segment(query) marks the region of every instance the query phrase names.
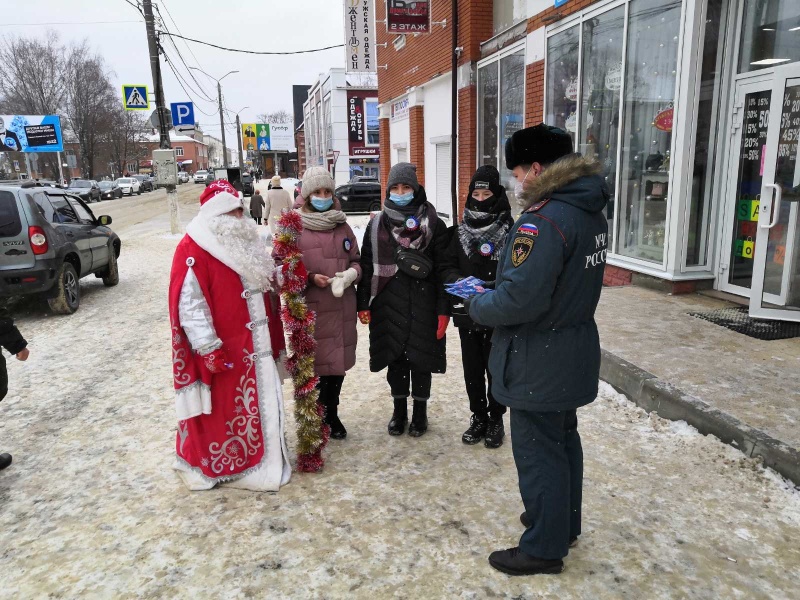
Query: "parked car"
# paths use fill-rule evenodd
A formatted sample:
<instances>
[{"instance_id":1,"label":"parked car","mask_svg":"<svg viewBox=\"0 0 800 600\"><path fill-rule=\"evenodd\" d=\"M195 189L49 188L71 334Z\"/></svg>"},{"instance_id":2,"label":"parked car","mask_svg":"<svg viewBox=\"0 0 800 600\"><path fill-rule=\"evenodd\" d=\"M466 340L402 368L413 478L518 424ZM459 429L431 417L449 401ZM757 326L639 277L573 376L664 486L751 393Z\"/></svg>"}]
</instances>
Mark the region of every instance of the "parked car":
<instances>
[{"instance_id":1,"label":"parked car","mask_svg":"<svg viewBox=\"0 0 800 600\"><path fill-rule=\"evenodd\" d=\"M140 184L138 180L132 177L124 177L116 180L116 182L122 190L124 194L131 196L135 193L141 195L141 188Z\"/></svg>"},{"instance_id":2,"label":"parked car","mask_svg":"<svg viewBox=\"0 0 800 600\"><path fill-rule=\"evenodd\" d=\"M248 173L243 173L241 177L242 190L243 196L252 196L254 192L254 180L252 176Z\"/></svg>"},{"instance_id":3,"label":"parked car","mask_svg":"<svg viewBox=\"0 0 800 600\"><path fill-rule=\"evenodd\" d=\"M95 217L85 202L77 196L58 188L40 187L27 183L20 186L0 186L0 242L6 251L0 254L0 297L25 296L37 296L46 298L52 311L59 314L72 314L78 309L80 302L80 278L95 274L108 288L119 283L118 259L121 249L121 239L108 227L112 221L110 216Z\"/></svg>"},{"instance_id":4,"label":"parked car","mask_svg":"<svg viewBox=\"0 0 800 600\"><path fill-rule=\"evenodd\" d=\"M102 181L98 183L101 193L101 200L107 200L121 198L122 196L122 190L118 184L114 181Z\"/></svg>"},{"instance_id":5,"label":"parked car","mask_svg":"<svg viewBox=\"0 0 800 600\"><path fill-rule=\"evenodd\" d=\"M189 173L185 171L179 171L178 174L178 183L180 184L184 183L188 183L190 179Z\"/></svg>"},{"instance_id":6,"label":"parked car","mask_svg":"<svg viewBox=\"0 0 800 600\"><path fill-rule=\"evenodd\" d=\"M210 171L206 174L205 179L205 185L206 187L211 183L214 181L214 173Z\"/></svg>"},{"instance_id":7,"label":"parked car","mask_svg":"<svg viewBox=\"0 0 800 600\"><path fill-rule=\"evenodd\" d=\"M66 189L71 193L76 195L86 202L89 203L100 200L100 189L98 183L93 180L74 178Z\"/></svg>"},{"instance_id":8,"label":"parked car","mask_svg":"<svg viewBox=\"0 0 800 600\"><path fill-rule=\"evenodd\" d=\"M208 173L208 171L204 170L199 170L194 173L194 175L193 180L195 184L200 183L205 183L206 181L206 177Z\"/></svg>"},{"instance_id":9,"label":"parked car","mask_svg":"<svg viewBox=\"0 0 800 600\"><path fill-rule=\"evenodd\" d=\"M347 213L381 211L381 188L380 183L377 178L364 176L354 176L348 183L338 187L335 191L335 195L339 200L343 211Z\"/></svg>"},{"instance_id":10,"label":"parked car","mask_svg":"<svg viewBox=\"0 0 800 600\"><path fill-rule=\"evenodd\" d=\"M154 190L154 185L152 179L148 175L142 174L132 175L132 177L139 181L140 187L140 192L150 192Z\"/></svg>"}]
</instances>

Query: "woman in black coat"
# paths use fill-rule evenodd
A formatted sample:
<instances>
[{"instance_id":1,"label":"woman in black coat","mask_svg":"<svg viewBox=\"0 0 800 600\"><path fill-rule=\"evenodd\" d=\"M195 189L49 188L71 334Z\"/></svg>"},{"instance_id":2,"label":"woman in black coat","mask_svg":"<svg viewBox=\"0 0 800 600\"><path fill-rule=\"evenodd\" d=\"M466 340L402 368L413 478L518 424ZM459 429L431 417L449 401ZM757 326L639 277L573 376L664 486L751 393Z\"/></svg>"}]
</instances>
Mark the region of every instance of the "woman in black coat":
<instances>
[{"instance_id":1,"label":"woman in black coat","mask_svg":"<svg viewBox=\"0 0 800 600\"><path fill-rule=\"evenodd\" d=\"M388 367L387 378L394 401L394 411L388 426L389 435L402 435L408 422L408 395L414 398L413 416L408 431L411 437L420 437L427 429L427 402L430 396L432 373L444 373L446 369L445 333L449 320L449 301L444 291L440 274L442 260L448 241L446 225L438 218L435 208L427 201L424 188L417 181L415 165L400 163L392 167L387 183L387 195L383 211L371 220L364 234L361 251L362 278L357 290L359 319L370 327L370 370L375 373ZM398 251L412 256L415 265L407 267L398 256Z\"/></svg>"},{"instance_id":2,"label":"woman in black coat","mask_svg":"<svg viewBox=\"0 0 800 600\"><path fill-rule=\"evenodd\" d=\"M488 283L494 281L499 259L505 246L507 236L514 222L504 187L500 185L500 175L495 167L488 165L479 168L473 176L461 224L450 229L451 237L444 261L442 277L445 283L452 283L472 275ZM475 323L465 311L463 300L451 295L452 314L460 335L464 376L472 414L469 427L462 437L464 444L477 444L483 439L487 448L496 448L502 446L504 434L503 416L507 408L496 402L491 392L491 376L488 365L493 330Z\"/></svg>"}]
</instances>

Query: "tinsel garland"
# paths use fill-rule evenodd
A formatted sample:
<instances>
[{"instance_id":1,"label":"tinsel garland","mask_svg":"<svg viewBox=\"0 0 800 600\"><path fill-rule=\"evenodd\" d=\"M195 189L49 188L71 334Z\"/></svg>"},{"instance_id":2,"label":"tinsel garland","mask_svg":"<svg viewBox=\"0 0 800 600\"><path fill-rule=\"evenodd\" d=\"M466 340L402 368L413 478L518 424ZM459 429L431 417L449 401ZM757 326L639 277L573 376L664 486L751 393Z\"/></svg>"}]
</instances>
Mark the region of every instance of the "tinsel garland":
<instances>
[{"instance_id":1,"label":"tinsel garland","mask_svg":"<svg viewBox=\"0 0 800 600\"><path fill-rule=\"evenodd\" d=\"M307 274L303 265L298 241L302 228L302 217L295 211L287 211L279 218L274 243L274 254L282 261L283 281L281 292L284 304L281 310L281 318L285 329L289 334L289 350L291 354L286 361L286 367L293 380L295 405L294 409L297 429L297 470L303 472L319 472L325 463L321 453L330 438L330 426L323 424L324 408L318 401L319 393L317 386L319 379L314 372L316 343L314 336L316 313L308 309L303 293L306 287Z\"/></svg>"}]
</instances>

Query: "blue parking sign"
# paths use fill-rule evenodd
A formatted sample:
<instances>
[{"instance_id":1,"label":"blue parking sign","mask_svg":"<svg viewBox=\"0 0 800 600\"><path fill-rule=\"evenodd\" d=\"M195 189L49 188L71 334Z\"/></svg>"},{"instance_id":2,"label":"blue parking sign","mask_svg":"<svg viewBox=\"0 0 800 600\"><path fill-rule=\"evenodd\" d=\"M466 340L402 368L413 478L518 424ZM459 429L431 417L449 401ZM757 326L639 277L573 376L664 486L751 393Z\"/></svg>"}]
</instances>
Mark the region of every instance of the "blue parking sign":
<instances>
[{"instance_id":1,"label":"blue parking sign","mask_svg":"<svg viewBox=\"0 0 800 600\"><path fill-rule=\"evenodd\" d=\"M174 127L185 126L195 126L195 120L193 102L170 103L173 125Z\"/></svg>"}]
</instances>

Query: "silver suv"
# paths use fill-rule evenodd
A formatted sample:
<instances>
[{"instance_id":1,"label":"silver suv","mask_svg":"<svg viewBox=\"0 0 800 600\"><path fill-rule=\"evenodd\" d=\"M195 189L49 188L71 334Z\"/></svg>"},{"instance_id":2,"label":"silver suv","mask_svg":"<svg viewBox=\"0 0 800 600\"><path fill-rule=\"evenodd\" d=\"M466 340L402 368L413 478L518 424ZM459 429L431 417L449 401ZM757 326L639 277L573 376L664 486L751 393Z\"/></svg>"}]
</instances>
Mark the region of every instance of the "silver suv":
<instances>
[{"instance_id":1,"label":"silver suv","mask_svg":"<svg viewBox=\"0 0 800 600\"><path fill-rule=\"evenodd\" d=\"M0 185L0 297L25 296L34 295L46 298L52 311L59 314L71 314L78 309L80 302L79 279L92 274L101 279L106 286L115 286L119 281L117 261L121 248L121 240L108 226L113 220L108 216L96 217L82 200L62 189L39 186L33 182L17 186Z\"/></svg>"}]
</instances>

